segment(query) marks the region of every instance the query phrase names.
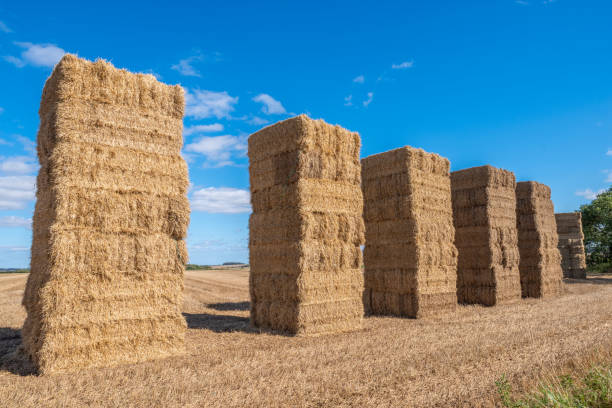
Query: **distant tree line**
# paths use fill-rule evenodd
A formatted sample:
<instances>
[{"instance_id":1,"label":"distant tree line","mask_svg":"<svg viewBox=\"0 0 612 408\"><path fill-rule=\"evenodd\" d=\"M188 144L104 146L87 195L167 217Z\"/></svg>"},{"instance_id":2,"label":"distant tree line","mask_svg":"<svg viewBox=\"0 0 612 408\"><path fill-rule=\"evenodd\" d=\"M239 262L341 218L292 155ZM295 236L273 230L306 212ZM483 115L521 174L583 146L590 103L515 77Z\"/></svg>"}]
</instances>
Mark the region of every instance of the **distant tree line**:
<instances>
[{"instance_id":1,"label":"distant tree line","mask_svg":"<svg viewBox=\"0 0 612 408\"><path fill-rule=\"evenodd\" d=\"M612 270L612 186L606 191L600 193L591 203L581 206L583 230L585 237L584 241L587 258L587 264L592 271L604 272Z\"/></svg>"}]
</instances>

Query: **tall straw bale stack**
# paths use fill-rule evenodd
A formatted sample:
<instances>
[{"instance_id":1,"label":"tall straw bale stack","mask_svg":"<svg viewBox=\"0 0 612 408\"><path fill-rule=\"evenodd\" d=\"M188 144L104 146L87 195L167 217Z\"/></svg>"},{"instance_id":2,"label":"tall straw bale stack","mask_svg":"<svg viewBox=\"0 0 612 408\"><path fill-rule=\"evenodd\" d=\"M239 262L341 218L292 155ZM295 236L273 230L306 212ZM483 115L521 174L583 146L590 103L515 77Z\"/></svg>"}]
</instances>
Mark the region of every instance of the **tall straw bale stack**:
<instances>
[{"instance_id":1,"label":"tall straw bale stack","mask_svg":"<svg viewBox=\"0 0 612 408\"><path fill-rule=\"evenodd\" d=\"M516 191L517 207L517 223L520 258L519 266L522 292L522 297L534 297L541 298L559 296L562 292L562 279L561 258L558 248L557 230L550 188L546 185L530 181L517 183Z\"/></svg>"},{"instance_id":2,"label":"tall straw bale stack","mask_svg":"<svg viewBox=\"0 0 612 408\"><path fill-rule=\"evenodd\" d=\"M573 212L571 213L559 213L555 214L559 242L558 247L560 251L562 259L561 265L563 270L563 277L577 279L586 279L586 260L584 244L584 236L582 228L581 212Z\"/></svg>"},{"instance_id":3,"label":"tall straw bale stack","mask_svg":"<svg viewBox=\"0 0 612 408\"><path fill-rule=\"evenodd\" d=\"M364 242L363 203L360 168L360 139L357 133L300 115L265 128L249 137L248 148L252 208L253 212L250 218L250 275L251 321L253 326L302 335L319 334L360 329L363 315L362 295L363 291L362 255L360 247Z\"/></svg>"},{"instance_id":4,"label":"tall straw bale stack","mask_svg":"<svg viewBox=\"0 0 612 408\"><path fill-rule=\"evenodd\" d=\"M185 321L181 314L184 267L188 257L184 241L189 221L188 172L186 164L181 157L184 99L181 87L163 85L150 75L134 74L115 68L105 61L89 62L67 54L57 65L44 87L40 109L40 126L37 138L37 146L40 169L37 180L37 199L33 221L33 240L31 254L31 270L23 300L27 314L22 333L24 350L42 373L66 372L85 368L135 362L174 355L184 351Z\"/></svg>"},{"instance_id":5,"label":"tall straw bale stack","mask_svg":"<svg viewBox=\"0 0 612 408\"><path fill-rule=\"evenodd\" d=\"M457 302L456 288L457 252L454 243L455 234L453 224L449 162L446 158L407 146L402 148L371 156L362 160L362 185L364 197L364 217L366 229L366 244L364 252L365 278L364 306L368 313L412 317L421 317L455 309Z\"/></svg>"},{"instance_id":6,"label":"tall straw bale stack","mask_svg":"<svg viewBox=\"0 0 612 408\"><path fill-rule=\"evenodd\" d=\"M458 249L457 294L459 303L481 304L489 306L517 301L521 298L521 288L520 284L518 238L516 223L516 215L515 178L512 172L487 165L458 171L451 173L451 180L454 226L456 231L455 243Z\"/></svg>"}]
</instances>

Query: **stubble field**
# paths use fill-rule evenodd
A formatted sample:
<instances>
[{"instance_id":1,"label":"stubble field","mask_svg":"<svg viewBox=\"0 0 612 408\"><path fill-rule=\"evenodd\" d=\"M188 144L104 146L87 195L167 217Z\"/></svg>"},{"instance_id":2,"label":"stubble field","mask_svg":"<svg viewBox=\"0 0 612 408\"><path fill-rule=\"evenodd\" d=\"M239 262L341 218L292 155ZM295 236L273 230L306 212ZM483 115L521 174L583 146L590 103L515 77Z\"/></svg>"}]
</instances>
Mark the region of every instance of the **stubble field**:
<instances>
[{"instance_id":1,"label":"stubble field","mask_svg":"<svg viewBox=\"0 0 612 408\"><path fill-rule=\"evenodd\" d=\"M31 368L14 353L20 343L19 330L26 315L20 304L27 274L0 275L0 406L12 407L59 406L66 407L89 406L125 407L279 406L494 406L498 403L494 382L504 374L518 390L530 388L540 376L581 365L594 359L608 358L612 353L612 276L566 282L564 296L550 300L525 300L516 304L492 308L461 306L453 313L421 320L373 317L364 319L364 329L358 332L311 338L291 337L259 332L249 327L248 316L248 270L188 271L186 275L184 313L188 323L187 354L183 357L112 368L88 370L77 374L40 377L32 374Z\"/></svg>"}]
</instances>

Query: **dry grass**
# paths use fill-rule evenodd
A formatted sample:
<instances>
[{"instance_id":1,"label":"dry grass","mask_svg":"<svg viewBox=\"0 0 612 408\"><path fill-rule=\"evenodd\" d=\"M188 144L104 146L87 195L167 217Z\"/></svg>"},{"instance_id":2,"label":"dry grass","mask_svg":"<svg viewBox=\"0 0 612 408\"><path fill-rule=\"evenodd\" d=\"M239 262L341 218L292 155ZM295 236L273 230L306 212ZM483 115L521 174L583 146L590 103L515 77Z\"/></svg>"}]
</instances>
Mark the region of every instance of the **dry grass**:
<instances>
[{"instance_id":1,"label":"dry grass","mask_svg":"<svg viewBox=\"0 0 612 408\"><path fill-rule=\"evenodd\" d=\"M249 327L248 273L241 271L187 271L184 310L189 326L186 339L188 354L183 357L111 368L86 370L80 373L40 377L28 375L27 367L7 356L20 342L18 333L26 315L19 303L25 283L25 275L3 275L0 281L0 406L20 407L41 406L108 406L112 407L193 406L490 406L496 402L495 380L506 374L517 392L526 388L543 372L550 374L588 359L600 346L609 353L612 349L612 276L568 283L565 295L545 301L532 299L493 308L461 306L454 312L441 317L418 320L397 318L366 318L363 331L312 338L291 337L253 332Z\"/></svg>"}]
</instances>

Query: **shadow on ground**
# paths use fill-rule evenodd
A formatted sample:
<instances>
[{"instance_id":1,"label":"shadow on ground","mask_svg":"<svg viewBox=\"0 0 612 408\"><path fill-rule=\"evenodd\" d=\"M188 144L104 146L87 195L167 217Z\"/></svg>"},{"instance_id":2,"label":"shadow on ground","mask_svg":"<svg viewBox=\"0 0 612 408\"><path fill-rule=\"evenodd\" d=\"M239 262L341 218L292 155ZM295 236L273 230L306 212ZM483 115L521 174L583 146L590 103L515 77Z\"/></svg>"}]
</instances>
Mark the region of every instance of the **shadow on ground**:
<instances>
[{"instance_id":1,"label":"shadow on ground","mask_svg":"<svg viewBox=\"0 0 612 408\"><path fill-rule=\"evenodd\" d=\"M570 284L587 284L608 285L612 285L612 275L602 275L601 277L593 276L589 276L585 279L564 279L565 283Z\"/></svg>"},{"instance_id":2,"label":"shadow on ground","mask_svg":"<svg viewBox=\"0 0 612 408\"><path fill-rule=\"evenodd\" d=\"M21 331L13 328L0 328L0 372L7 371L13 374L24 376L31 375L36 373L35 367L31 363L23 354L21 351L21 346L22 342L21 337Z\"/></svg>"},{"instance_id":3,"label":"shadow on ground","mask_svg":"<svg viewBox=\"0 0 612 408\"><path fill-rule=\"evenodd\" d=\"M232 302L222 303L208 304L207 307L215 310L222 311L248 311L250 308L250 302L247 301L243 302Z\"/></svg>"},{"instance_id":4,"label":"shadow on ground","mask_svg":"<svg viewBox=\"0 0 612 408\"><path fill-rule=\"evenodd\" d=\"M190 329L207 329L217 333L241 331L251 333L258 332L258 330L251 328L248 317L243 317L227 315L219 315L203 313L198 314L184 313L183 314Z\"/></svg>"}]
</instances>

